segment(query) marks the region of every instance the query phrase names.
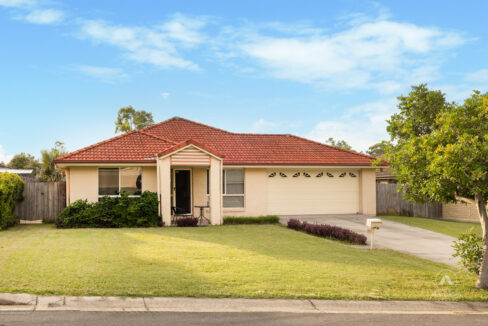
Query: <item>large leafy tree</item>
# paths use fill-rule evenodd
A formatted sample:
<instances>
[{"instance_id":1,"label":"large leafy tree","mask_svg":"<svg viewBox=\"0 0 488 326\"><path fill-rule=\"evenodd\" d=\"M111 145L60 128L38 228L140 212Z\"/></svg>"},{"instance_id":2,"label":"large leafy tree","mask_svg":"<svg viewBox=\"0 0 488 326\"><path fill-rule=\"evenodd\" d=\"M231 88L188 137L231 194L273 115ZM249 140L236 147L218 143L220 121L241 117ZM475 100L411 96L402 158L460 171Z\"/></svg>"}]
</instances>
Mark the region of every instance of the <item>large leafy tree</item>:
<instances>
[{"instance_id":1,"label":"large leafy tree","mask_svg":"<svg viewBox=\"0 0 488 326\"><path fill-rule=\"evenodd\" d=\"M13 157L8 164L8 167L14 169L31 169L33 170L35 175L37 175L39 171L40 165L39 161L33 156L29 154L24 153L20 153L13 156Z\"/></svg>"},{"instance_id":2,"label":"large leafy tree","mask_svg":"<svg viewBox=\"0 0 488 326\"><path fill-rule=\"evenodd\" d=\"M453 202L471 202L477 207L483 232L483 258L476 287L488 289L488 219L486 207L488 196L488 94L482 94L477 91L461 105L446 102L444 94L439 91L428 90L424 84L413 88L409 96L399 96L399 113L392 116L388 123L388 128L391 138L387 151L387 157L399 182L405 186L405 196L413 201L436 200L446 203Z\"/></svg>"},{"instance_id":3,"label":"large leafy tree","mask_svg":"<svg viewBox=\"0 0 488 326\"><path fill-rule=\"evenodd\" d=\"M152 113L142 110L135 110L132 106L122 107L124 108L119 109L116 122L115 123L116 127L115 132L127 132L136 129L141 129L149 126L154 124Z\"/></svg>"},{"instance_id":4,"label":"large leafy tree","mask_svg":"<svg viewBox=\"0 0 488 326\"><path fill-rule=\"evenodd\" d=\"M386 152L386 150L388 143L385 141L381 141L383 142L380 142L370 146L366 152L366 154L371 155L369 156L379 157L383 156Z\"/></svg>"},{"instance_id":5,"label":"large leafy tree","mask_svg":"<svg viewBox=\"0 0 488 326\"><path fill-rule=\"evenodd\" d=\"M65 148L63 143L59 141L56 141L54 147L49 150L41 150L41 179L45 181L61 181L63 178L62 171L56 168L54 161L56 158L65 155L67 152Z\"/></svg>"},{"instance_id":6,"label":"large leafy tree","mask_svg":"<svg viewBox=\"0 0 488 326\"><path fill-rule=\"evenodd\" d=\"M330 137L324 142L326 143L335 147L336 147L348 150L352 150L352 147L344 140L335 140L334 138Z\"/></svg>"}]
</instances>

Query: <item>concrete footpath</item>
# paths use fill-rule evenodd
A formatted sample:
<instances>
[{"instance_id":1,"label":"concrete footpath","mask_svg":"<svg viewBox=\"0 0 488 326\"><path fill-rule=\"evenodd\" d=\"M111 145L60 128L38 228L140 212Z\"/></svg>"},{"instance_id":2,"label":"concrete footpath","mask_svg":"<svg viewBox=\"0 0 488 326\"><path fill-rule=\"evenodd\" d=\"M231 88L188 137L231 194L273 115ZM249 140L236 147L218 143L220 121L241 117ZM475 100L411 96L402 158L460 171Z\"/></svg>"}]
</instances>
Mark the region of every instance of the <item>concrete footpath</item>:
<instances>
[{"instance_id":1,"label":"concrete footpath","mask_svg":"<svg viewBox=\"0 0 488 326\"><path fill-rule=\"evenodd\" d=\"M275 312L298 313L375 314L462 314L488 314L488 302L452 302L430 301L359 301L337 300L310 300L306 299L296 300L272 299L241 299L162 297L146 297L142 298L122 297L102 297L94 296L90 297L60 296L41 296L26 294L15 294L5 293L0 295L0 312L5 311L98 311L106 312L121 311L180 312Z\"/></svg>"}]
</instances>

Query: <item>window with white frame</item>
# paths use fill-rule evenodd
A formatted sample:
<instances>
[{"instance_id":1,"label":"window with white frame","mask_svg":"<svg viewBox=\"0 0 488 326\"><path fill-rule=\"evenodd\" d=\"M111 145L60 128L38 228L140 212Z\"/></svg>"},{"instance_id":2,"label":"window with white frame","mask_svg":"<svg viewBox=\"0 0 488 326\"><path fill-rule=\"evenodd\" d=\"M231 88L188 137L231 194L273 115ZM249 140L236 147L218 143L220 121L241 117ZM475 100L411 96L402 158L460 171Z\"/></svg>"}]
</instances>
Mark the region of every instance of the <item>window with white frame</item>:
<instances>
[{"instance_id":1,"label":"window with white frame","mask_svg":"<svg viewBox=\"0 0 488 326\"><path fill-rule=\"evenodd\" d=\"M223 169L223 208L244 208L244 169Z\"/></svg>"},{"instance_id":2,"label":"window with white frame","mask_svg":"<svg viewBox=\"0 0 488 326\"><path fill-rule=\"evenodd\" d=\"M142 168L138 167L126 167L122 168L101 168L98 170L99 176L99 196L119 196L121 192L127 192L131 196L137 196L141 194L142 186Z\"/></svg>"}]
</instances>

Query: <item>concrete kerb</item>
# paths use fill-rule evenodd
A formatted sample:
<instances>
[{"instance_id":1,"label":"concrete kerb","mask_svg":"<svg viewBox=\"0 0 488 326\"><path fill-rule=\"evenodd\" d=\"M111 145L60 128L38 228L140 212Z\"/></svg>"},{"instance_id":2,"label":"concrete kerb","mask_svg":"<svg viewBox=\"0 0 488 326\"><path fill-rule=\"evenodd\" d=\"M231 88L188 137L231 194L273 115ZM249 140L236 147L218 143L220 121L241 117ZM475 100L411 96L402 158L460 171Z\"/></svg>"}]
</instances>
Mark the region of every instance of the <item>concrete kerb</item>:
<instances>
[{"instance_id":1,"label":"concrete kerb","mask_svg":"<svg viewBox=\"0 0 488 326\"><path fill-rule=\"evenodd\" d=\"M142 298L110 296L106 297L96 296L78 297L72 296L38 296L26 294L14 294L6 293L0 295L0 311L129 311L178 312L277 312L300 313L383 314L488 314L488 302L456 302L434 301L365 301L297 299L293 300L279 299L243 299L209 298L163 297L150 297Z\"/></svg>"}]
</instances>

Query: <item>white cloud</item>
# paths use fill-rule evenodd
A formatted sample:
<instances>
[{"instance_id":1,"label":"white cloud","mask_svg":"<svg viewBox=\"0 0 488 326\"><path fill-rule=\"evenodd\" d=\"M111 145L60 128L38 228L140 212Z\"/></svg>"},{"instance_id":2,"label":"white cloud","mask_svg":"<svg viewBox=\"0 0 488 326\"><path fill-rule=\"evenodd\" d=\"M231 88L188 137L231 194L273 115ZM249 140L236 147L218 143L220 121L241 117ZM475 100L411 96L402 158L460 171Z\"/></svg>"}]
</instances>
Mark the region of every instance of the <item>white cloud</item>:
<instances>
[{"instance_id":1,"label":"white cloud","mask_svg":"<svg viewBox=\"0 0 488 326\"><path fill-rule=\"evenodd\" d=\"M164 100L167 100L169 98L170 94L169 92L162 92L160 95L162 96Z\"/></svg>"},{"instance_id":2,"label":"white cloud","mask_svg":"<svg viewBox=\"0 0 488 326\"><path fill-rule=\"evenodd\" d=\"M294 129L299 127L303 125L303 121L292 121L294 122L286 121L271 121L260 118L255 122L251 128L251 132L263 132L267 133L276 132L283 132L285 129L285 132L289 133L290 129Z\"/></svg>"},{"instance_id":3,"label":"white cloud","mask_svg":"<svg viewBox=\"0 0 488 326\"><path fill-rule=\"evenodd\" d=\"M32 0L0 0L0 6L7 7L13 7L11 8L18 7L30 6L36 3Z\"/></svg>"},{"instance_id":4,"label":"white cloud","mask_svg":"<svg viewBox=\"0 0 488 326\"><path fill-rule=\"evenodd\" d=\"M74 67L74 69L85 75L98 79L104 82L113 83L120 81L129 77L122 70L118 68L103 67L97 66L79 65Z\"/></svg>"},{"instance_id":5,"label":"white cloud","mask_svg":"<svg viewBox=\"0 0 488 326\"><path fill-rule=\"evenodd\" d=\"M30 23L41 24L53 24L61 22L64 18L64 14L62 11L53 9L37 9L39 10L34 10L22 18L26 21Z\"/></svg>"},{"instance_id":6,"label":"white cloud","mask_svg":"<svg viewBox=\"0 0 488 326\"><path fill-rule=\"evenodd\" d=\"M350 89L376 89L384 93L396 92L406 85L436 78L440 62L439 55L444 51L458 46L466 42L460 34L431 27L423 27L412 24L396 22L382 18L378 20L355 20L340 31L333 32L305 26L303 33L296 32L283 35L283 31L269 30L262 27L235 29L229 28L223 37L227 39L220 44L229 53L226 60L237 60L241 57L249 59L251 64L264 67L268 75L276 78L314 84L320 87L331 90ZM249 65L249 60L243 63Z\"/></svg>"},{"instance_id":7,"label":"white cloud","mask_svg":"<svg viewBox=\"0 0 488 326\"><path fill-rule=\"evenodd\" d=\"M2 145L0 143L0 162L2 162L6 164L10 162L10 161L13 157L13 155L8 155Z\"/></svg>"},{"instance_id":8,"label":"white cloud","mask_svg":"<svg viewBox=\"0 0 488 326\"><path fill-rule=\"evenodd\" d=\"M97 43L111 45L119 48L123 50L127 58L138 62L149 63L162 68L178 68L195 70L198 69L198 65L181 57L180 50L194 47L204 41L205 37L201 30L205 25L205 20L192 19L179 15L173 15L171 19L159 26L151 27L130 27L122 25L116 25L101 21L88 20L82 21L80 35L81 38L89 39Z\"/></svg>"},{"instance_id":9,"label":"white cloud","mask_svg":"<svg viewBox=\"0 0 488 326\"><path fill-rule=\"evenodd\" d=\"M483 69L473 72L467 74L465 78L466 80L467 81L475 83L483 83L488 84L488 69Z\"/></svg>"},{"instance_id":10,"label":"white cloud","mask_svg":"<svg viewBox=\"0 0 488 326\"><path fill-rule=\"evenodd\" d=\"M338 118L326 121L318 122L314 127L310 133L304 136L318 141L323 142L330 137L347 141L356 151L365 151L372 145L383 140L389 139L386 129L386 121L396 110L397 102L395 98L390 98L353 107L347 110L345 114Z\"/></svg>"}]
</instances>

